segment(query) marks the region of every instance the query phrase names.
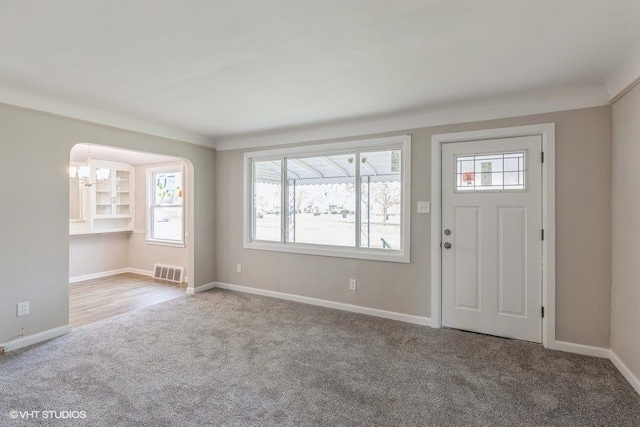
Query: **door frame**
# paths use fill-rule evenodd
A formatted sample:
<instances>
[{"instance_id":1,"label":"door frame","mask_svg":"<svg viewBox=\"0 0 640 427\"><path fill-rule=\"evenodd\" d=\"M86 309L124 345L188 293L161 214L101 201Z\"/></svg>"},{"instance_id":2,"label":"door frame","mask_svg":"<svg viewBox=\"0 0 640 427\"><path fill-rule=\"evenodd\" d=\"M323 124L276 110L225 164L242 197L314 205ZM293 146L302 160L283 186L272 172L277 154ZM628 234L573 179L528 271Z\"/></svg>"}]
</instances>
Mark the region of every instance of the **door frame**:
<instances>
[{"instance_id":1,"label":"door frame","mask_svg":"<svg viewBox=\"0 0 640 427\"><path fill-rule=\"evenodd\" d=\"M544 232L542 264L542 303L544 307L544 316L542 320L542 343L545 348L556 348L555 331L555 172L555 122L542 124L433 135L431 139L431 319L431 326L437 328L442 327L442 269L441 244L442 176L441 172L442 154L442 145L447 143L462 142L529 136L541 136L544 159L542 166L542 225Z\"/></svg>"}]
</instances>

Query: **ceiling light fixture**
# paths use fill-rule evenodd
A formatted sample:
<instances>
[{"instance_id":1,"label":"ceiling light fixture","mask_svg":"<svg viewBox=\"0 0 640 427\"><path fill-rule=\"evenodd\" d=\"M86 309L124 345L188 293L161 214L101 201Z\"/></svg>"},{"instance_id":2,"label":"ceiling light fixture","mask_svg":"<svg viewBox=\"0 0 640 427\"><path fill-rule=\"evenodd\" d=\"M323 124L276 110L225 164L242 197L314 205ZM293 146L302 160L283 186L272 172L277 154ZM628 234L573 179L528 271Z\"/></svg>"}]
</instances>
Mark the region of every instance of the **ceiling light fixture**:
<instances>
[{"instance_id":1,"label":"ceiling light fixture","mask_svg":"<svg viewBox=\"0 0 640 427\"><path fill-rule=\"evenodd\" d=\"M91 159L90 146L88 149L88 158L86 164L78 167L74 166L69 166L69 178L76 182L81 183L87 187L99 184L105 181L109 178L110 172L109 168L96 168L96 181L92 183L90 179L91 177Z\"/></svg>"}]
</instances>

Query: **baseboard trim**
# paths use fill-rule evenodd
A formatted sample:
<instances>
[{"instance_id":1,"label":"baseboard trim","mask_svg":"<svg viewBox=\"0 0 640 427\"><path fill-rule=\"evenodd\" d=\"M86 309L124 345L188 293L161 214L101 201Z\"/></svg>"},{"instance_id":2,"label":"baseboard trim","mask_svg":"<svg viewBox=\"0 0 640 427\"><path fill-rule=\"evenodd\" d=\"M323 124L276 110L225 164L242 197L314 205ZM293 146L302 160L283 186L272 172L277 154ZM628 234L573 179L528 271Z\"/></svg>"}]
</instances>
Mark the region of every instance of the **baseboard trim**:
<instances>
[{"instance_id":1,"label":"baseboard trim","mask_svg":"<svg viewBox=\"0 0 640 427\"><path fill-rule=\"evenodd\" d=\"M567 342L559 341L555 341L547 347L549 349L561 351L583 355L604 358L610 358L610 349L606 348L592 346Z\"/></svg>"},{"instance_id":2,"label":"baseboard trim","mask_svg":"<svg viewBox=\"0 0 640 427\"><path fill-rule=\"evenodd\" d=\"M84 275L72 277L69 278L69 283L71 284L81 282L83 281L96 279L130 272L130 268L122 268L120 269L112 270L101 272Z\"/></svg>"},{"instance_id":3,"label":"baseboard trim","mask_svg":"<svg viewBox=\"0 0 640 427\"><path fill-rule=\"evenodd\" d=\"M67 326L58 327L16 339L0 345L4 350L5 352L9 352L58 337L67 334L71 332L71 325L65 325Z\"/></svg>"},{"instance_id":4,"label":"baseboard trim","mask_svg":"<svg viewBox=\"0 0 640 427\"><path fill-rule=\"evenodd\" d=\"M217 287L217 282L212 282L207 284L196 287L189 287L186 289L186 293L190 295L194 295L194 294L206 291L214 288Z\"/></svg>"},{"instance_id":5,"label":"baseboard trim","mask_svg":"<svg viewBox=\"0 0 640 427\"><path fill-rule=\"evenodd\" d=\"M154 272L152 271L135 268L128 267L120 269L113 270L91 274L81 276L71 277L69 279L69 283L72 284L88 280L96 279L120 274L129 273L136 274L149 277L153 277ZM186 275L183 282L188 283L188 278Z\"/></svg>"},{"instance_id":6,"label":"baseboard trim","mask_svg":"<svg viewBox=\"0 0 640 427\"><path fill-rule=\"evenodd\" d=\"M149 277L153 277L153 271L151 271L135 268L128 268L128 273L136 274L145 276Z\"/></svg>"},{"instance_id":7,"label":"baseboard trim","mask_svg":"<svg viewBox=\"0 0 640 427\"><path fill-rule=\"evenodd\" d=\"M349 304L314 298L291 294L225 283L219 282L214 282L214 287L235 291L254 294L264 296L302 303L368 315L420 325L431 326L431 319L428 317L423 317L360 306Z\"/></svg>"},{"instance_id":8,"label":"baseboard trim","mask_svg":"<svg viewBox=\"0 0 640 427\"><path fill-rule=\"evenodd\" d=\"M640 393L640 380L626 365L617 355L613 350L610 350L610 359L611 361L621 373L625 378L632 386L639 395Z\"/></svg>"}]
</instances>

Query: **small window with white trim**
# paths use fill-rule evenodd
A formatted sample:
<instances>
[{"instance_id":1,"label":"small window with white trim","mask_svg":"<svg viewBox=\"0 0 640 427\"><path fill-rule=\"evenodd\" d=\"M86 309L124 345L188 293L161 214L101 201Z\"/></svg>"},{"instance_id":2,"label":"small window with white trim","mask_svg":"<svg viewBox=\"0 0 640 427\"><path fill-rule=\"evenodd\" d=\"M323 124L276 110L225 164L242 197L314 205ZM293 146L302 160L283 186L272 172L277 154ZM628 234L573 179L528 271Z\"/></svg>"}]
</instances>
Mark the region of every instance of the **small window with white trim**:
<instances>
[{"instance_id":1,"label":"small window with white trim","mask_svg":"<svg viewBox=\"0 0 640 427\"><path fill-rule=\"evenodd\" d=\"M245 248L342 257L404 262L409 262L410 174L410 136L396 137L245 153Z\"/></svg>"},{"instance_id":2,"label":"small window with white trim","mask_svg":"<svg viewBox=\"0 0 640 427\"><path fill-rule=\"evenodd\" d=\"M148 196L148 218L147 241L151 242L184 245L184 239L184 167L180 165L166 166L147 169Z\"/></svg>"},{"instance_id":3,"label":"small window with white trim","mask_svg":"<svg viewBox=\"0 0 640 427\"><path fill-rule=\"evenodd\" d=\"M485 154L461 155L456 156L456 192L476 192L525 191L526 165L525 150L516 152L495 153Z\"/></svg>"}]
</instances>

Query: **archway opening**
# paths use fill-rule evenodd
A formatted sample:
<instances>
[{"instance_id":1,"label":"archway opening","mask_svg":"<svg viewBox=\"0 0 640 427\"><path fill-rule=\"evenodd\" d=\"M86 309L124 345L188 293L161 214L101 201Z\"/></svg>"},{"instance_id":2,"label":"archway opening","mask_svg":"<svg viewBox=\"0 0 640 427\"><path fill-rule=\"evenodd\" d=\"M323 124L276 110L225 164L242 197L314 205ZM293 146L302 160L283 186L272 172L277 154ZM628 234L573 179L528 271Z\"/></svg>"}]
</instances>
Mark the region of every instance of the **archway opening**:
<instances>
[{"instance_id":1,"label":"archway opening","mask_svg":"<svg viewBox=\"0 0 640 427\"><path fill-rule=\"evenodd\" d=\"M193 280L193 241L188 231L193 223L193 166L187 159L155 153L143 152L95 144L79 143L71 149L69 167L69 240L70 326L77 327L185 295L185 291Z\"/></svg>"}]
</instances>

